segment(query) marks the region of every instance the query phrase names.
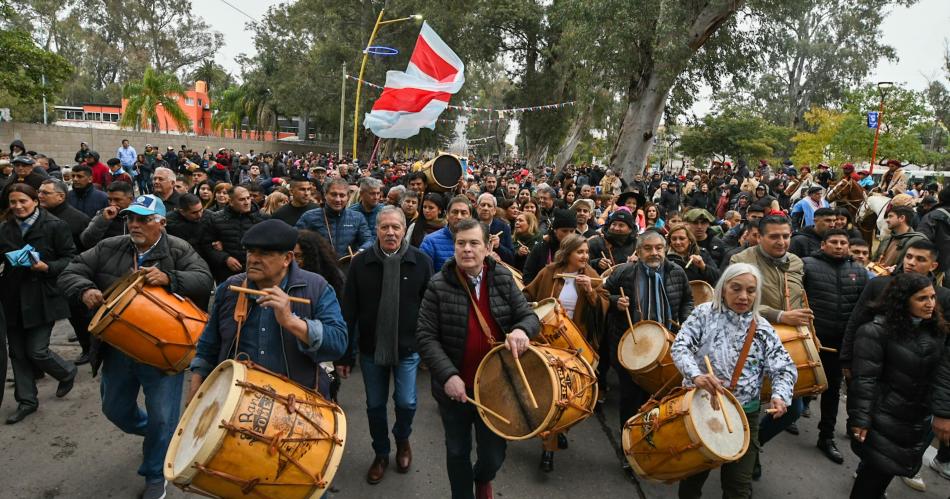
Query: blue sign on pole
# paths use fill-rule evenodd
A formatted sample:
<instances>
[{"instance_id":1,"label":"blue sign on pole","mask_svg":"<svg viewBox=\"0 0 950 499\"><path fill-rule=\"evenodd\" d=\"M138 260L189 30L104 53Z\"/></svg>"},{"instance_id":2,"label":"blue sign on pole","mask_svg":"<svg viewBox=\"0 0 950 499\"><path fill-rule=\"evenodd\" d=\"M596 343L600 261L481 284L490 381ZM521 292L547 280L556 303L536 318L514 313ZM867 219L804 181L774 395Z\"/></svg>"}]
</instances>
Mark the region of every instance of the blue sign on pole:
<instances>
[{"instance_id":1,"label":"blue sign on pole","mask_svg":"<svg viewBox=\"0 0 950 499\"><path fill-rule=\"evenodd\" d=\"M878 127L878 123L879 113L877 112L867 112L867 124L868 128L875 129Z\"/></svg>"}]
</instances>

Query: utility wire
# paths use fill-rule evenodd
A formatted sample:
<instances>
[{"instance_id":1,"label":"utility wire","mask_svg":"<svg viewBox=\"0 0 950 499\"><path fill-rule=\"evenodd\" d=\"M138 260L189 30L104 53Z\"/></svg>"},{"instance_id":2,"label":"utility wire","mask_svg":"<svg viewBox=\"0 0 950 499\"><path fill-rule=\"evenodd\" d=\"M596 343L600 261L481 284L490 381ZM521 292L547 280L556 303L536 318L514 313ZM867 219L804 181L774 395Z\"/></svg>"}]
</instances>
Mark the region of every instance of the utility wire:
<instances>
[{"instance_id":1,"label":"utility wire","mask_svg":"<svg viewBox=\"0 0 950 499\"><path fill-rule=\"evenodd\" d=\"M232 4L226 0L221 0L221 2L227 5L238 12L242 14L252 21L252 22L256 22L256 19L239 8Z\"/></svg>"}]
</instances>

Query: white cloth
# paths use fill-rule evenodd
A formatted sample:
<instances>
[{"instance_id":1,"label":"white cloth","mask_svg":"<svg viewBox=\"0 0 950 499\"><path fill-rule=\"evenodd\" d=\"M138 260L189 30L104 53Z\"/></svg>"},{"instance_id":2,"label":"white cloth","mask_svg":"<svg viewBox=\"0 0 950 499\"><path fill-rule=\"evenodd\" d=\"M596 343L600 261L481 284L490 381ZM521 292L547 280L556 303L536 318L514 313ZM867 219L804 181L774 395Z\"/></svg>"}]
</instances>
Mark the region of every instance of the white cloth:
<instances>
[{"instance_id":1,"label":"white cloth","mask_svg":"<svg viewBox=\"0 0 950 499\"><path fill-rule=\"evenodd\" d=\"M579 299L575 280L573 277L566 277L564 286L562 288L558 299L569 318L573 319L578 300Z\"/></svg>"}]
</instances>

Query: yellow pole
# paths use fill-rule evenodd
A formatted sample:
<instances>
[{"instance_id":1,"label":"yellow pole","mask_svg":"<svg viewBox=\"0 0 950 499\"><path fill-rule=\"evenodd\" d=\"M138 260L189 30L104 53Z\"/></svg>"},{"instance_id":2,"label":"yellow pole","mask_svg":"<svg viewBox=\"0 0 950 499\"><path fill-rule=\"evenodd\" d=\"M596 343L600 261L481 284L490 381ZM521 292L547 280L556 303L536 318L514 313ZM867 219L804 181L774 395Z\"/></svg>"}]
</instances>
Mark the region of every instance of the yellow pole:
<instances>
[{"instance_id":1,"label":"yellow pole","mask_svg":"<svg viewBox=\"0 0 950 499\"><path fill-rule=\"evenodd\" d=\"M353 160L357 159L358 131L360 121L359 118L361 91L365 69L369 54L368 51L374 40L382 21L385 9L381 9L365 50L363 56L359 73L355 97L354 114L353 143Z\"/></svg>"}]
</instances>

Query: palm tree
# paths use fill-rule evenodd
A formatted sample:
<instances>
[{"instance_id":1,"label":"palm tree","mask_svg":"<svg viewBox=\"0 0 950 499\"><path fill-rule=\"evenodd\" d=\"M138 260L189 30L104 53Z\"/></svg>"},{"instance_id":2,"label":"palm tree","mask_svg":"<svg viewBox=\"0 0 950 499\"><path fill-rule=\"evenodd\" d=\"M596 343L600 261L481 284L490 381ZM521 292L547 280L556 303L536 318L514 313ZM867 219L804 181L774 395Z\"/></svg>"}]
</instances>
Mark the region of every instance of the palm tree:
<instances>
[{"instance_id":1,"label":"palm tree","mask_svg":"<svg viewBox=\"0 0 950 499\"><path fill-rule=\"evenodd\" d=\"M185 88L174 75L156 72L150 67L145 70L142 82L130 82L124 85L122 90L123 98L129 99L118 126L129 127L134 127L137 131L147 124L153 132L162 130L158 119L159 115L157 110L159 106L163 107L168 116L175 122L180 131L191 131L191 121L179 104L178 98L183 98Z\"/></svg>"},{"instance_id":2,"label":"palm tree","mask_svg":"<svg viewBox=\"0 0 950 499\"><path fill-rule=\"evenodd\" d=\"M232 85L221 91L220 98L212 101L212 107L214 111L212 118L212 128L217 131L221 132L225 130L233 130L235 138L241 138L243 121L247 116L247 112L245 107L246 95L246 90L244 86Z\"/></svg>"}]
</instances>

